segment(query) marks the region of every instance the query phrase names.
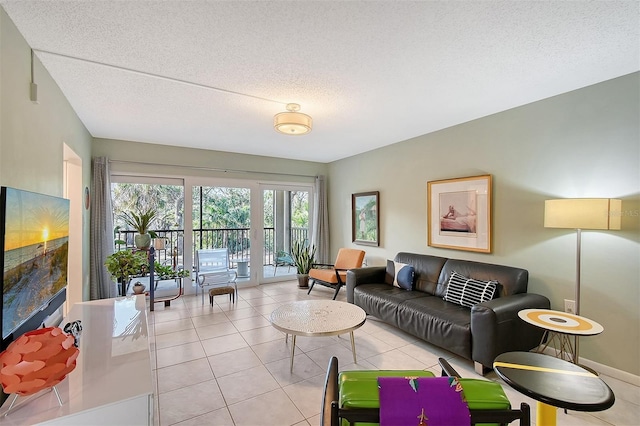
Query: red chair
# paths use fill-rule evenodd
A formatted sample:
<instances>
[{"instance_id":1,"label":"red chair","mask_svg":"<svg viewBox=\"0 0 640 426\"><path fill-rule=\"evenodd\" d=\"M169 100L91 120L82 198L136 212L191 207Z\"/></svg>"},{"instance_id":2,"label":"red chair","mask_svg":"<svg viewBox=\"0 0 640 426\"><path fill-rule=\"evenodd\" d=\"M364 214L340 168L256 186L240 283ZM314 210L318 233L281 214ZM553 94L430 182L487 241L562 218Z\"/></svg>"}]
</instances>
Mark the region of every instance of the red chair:
<instances>
[{"instance_id":1,"label":"red chair","mask_svg":"<svg viewBox=\"0 0 640 426\"><path fill-rule=\"evenodd\" d=\"M364 260L365 252L362 250L355 249L341 248L338 253L335 263L333 265L327 264L314 264L319 268L312 268L309 272L309 276L311 283L308 293L309 294L316 282L321 285L332 288L336 288L333 298L335 300L340 289L346 282L346 276L347 270L361 267Z\"/></svg>"}]
</instances>

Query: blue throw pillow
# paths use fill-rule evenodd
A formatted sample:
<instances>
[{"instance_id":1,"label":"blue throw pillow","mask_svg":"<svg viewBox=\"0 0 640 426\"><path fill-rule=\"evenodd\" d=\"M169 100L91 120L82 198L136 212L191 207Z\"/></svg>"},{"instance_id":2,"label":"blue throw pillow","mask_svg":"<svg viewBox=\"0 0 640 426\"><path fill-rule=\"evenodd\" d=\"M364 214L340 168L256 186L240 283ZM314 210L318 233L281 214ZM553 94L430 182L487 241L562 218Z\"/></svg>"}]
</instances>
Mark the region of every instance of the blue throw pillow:
<instances>
[{"instance_id":1,"label":"blue throw pillow","mask_svg":"<svg viewBox=\"0 0 640 426\"><path fill-rule=\"evenodd\" d=\"M396 270L396 277L395 282L397 282L400 287L406 290L412 290L414 281L415 271L413 266L409 265L404 265L398 270Z\"/></svg>"},{"instance_id":2,"label":"blue throw pillow","mask_svg":"<svg viewBox=\"0 0 640 426\"><path fill-rule=\"evenodd\" d=\"M407 290L412 290L415 276L415 270L413 266L403 263L388 260L386 270L388 279L387 282L392 285Z\"/></svg>"}]
</instances>

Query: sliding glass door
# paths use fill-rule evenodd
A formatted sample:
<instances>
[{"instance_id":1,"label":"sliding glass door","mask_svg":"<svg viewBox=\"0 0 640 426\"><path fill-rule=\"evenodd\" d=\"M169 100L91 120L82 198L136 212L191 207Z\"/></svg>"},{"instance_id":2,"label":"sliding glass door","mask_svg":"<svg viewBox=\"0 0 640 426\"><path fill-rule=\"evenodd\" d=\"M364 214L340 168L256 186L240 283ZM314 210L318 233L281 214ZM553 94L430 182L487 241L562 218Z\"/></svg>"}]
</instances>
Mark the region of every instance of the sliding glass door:
<instances>
[{"instance_id":1,"label":"sliding glass door","mask_svg":"<svg viewBox=\"0 0 640 426\"><path fill-rule=\"evenodd\" d=\"M134 230L127 227L120 217L125 211L139 211L152 207L157 213L152 229L156 236L156 259L162 264L177 269L193 270L195 254L198 249L225 248L229 253L229 266L237 271L239 285L249 285L293 279L297 271L290 256L292 244L297 241L308 244L311 240L311 222L313 207L312 186L264 184L256 182L237 180L193 178L179 179L112 175L112 195L114 214L116 250L134 247ZM186 294L195 293L195 283L184 280Z\"/></svg>"},{"instance_id":2,"label":"sliding glass door","mask_svg":"<svg viewBox=\"0 0 640 426\"><path fill-rule=\"evenodd\" d=\"M251 236L251 189L246 187L226 186L192 186L193 208L192 222L193 236L193 253L200 249L207 249L224 248L228 250L229 256L229 266L237 272L239 282L251 281L251 266L257 263L252 261L251 250L252 245Z\"/></svg>"},{"instance_id":3,"label":"sliding glass door","mask_svg":"<svg viewBox=\"0 0 640 426\"><path fill-rule=\"evenodd\" d=\"M296 273L296 269L291 259L291 248L296 241L308 244L310 240L311 208L311 193L309 187L281 187L262 185L263 220L263 266L262 271L263 281L269 281L293 279Z\"/></svg>"},{"instance_id":4,"label":"sliding glass door","mask_svg":"<svg viewBox=\"0 0 640 426\"><path fill-rule=\"evenodd\" d=\"M123 219L123 214L133 213L137 214L151 209L155 214L155 218L151 221L150 232L153 238L153 245L155 249L155 259L158 264L173 271L184 269L190 270L190 266L185 266L184 227L184 185L182 179L124 176L111 176L112 182L111 189L114 225L115 250L135 250L134 237L137 231L131 228ZM157 295L169 297L177 295L181 288L170 283L165 287L156 285ZM138 278L147 289L149 284L147 278Z\"/></svg>"}]
</instances>

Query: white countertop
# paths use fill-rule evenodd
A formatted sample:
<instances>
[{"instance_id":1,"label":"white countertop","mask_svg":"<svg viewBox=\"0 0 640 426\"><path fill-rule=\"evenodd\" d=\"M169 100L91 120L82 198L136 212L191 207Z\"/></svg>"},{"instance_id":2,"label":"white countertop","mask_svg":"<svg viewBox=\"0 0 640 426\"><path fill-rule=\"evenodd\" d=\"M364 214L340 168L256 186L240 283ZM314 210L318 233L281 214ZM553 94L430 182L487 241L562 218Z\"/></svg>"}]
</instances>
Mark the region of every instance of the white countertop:
<instances>
[{"instance_id":1,"label":"white countertop","mask_svg":"<svg viewBox=\"0 0 640 426\"><path fill-rule=\"evenodd\" d=\"M0 411L0 424L31 424L56 418L75 414L125 400L153 393L152 372L149 349L146 304L144 296L131 296L122 298L108 299L75 304L60 326L62 329L67 322L81 319L83 330L80 338L79 355L76 368L56 387L64 404L60 407L53 391L46 390L34 395L18 398L8 417L3 416L14 395L10 395Z\"/></svg>"}]
</instances>

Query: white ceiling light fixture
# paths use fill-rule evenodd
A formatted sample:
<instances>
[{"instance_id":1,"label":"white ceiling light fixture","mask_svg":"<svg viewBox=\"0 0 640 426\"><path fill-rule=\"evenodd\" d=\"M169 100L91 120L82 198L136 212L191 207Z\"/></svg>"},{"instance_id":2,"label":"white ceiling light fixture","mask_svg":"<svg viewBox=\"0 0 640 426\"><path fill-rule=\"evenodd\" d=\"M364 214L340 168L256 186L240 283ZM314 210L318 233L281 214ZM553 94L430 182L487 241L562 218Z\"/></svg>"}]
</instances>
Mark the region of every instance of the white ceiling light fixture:
<instances>
[{"instance_id":1,"label":"white ceiling light fixture","mask_svg":"<svg viewBox=\"0 0 640 426\"><path fill-rule=\"evenodd\" d=\"M281 133L289 135L303 135L309 133L312 129L312 119L309 115L299 112L300 108L300 105L295 103L290 103L286 105L287 112L283 112L279 113L274 116L274 126L275 130Z\"/></svg>"}]
</instances>

